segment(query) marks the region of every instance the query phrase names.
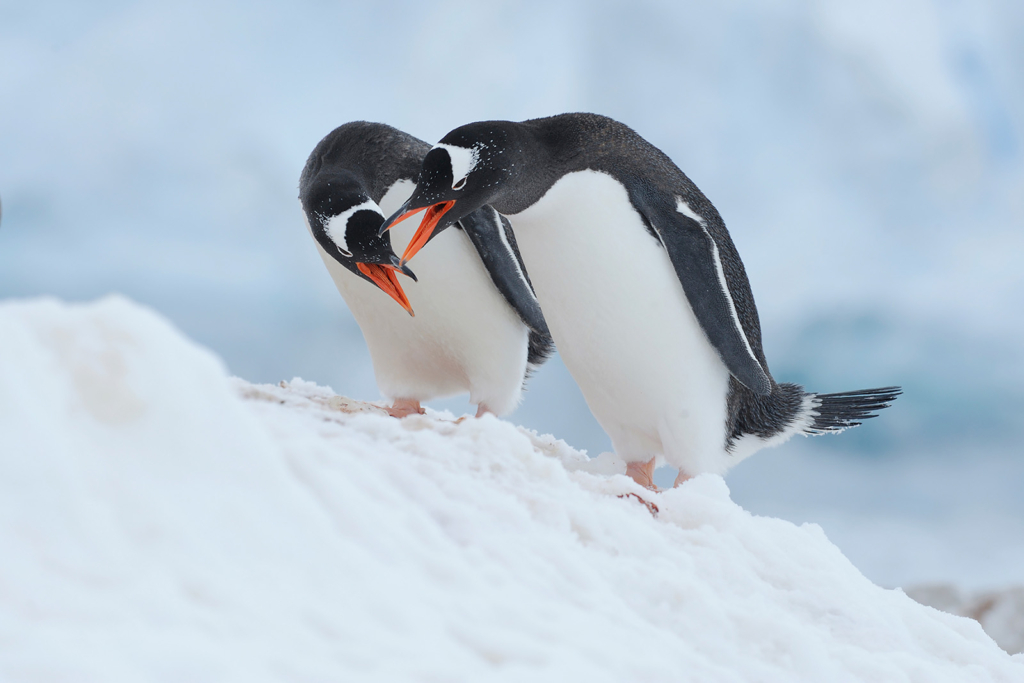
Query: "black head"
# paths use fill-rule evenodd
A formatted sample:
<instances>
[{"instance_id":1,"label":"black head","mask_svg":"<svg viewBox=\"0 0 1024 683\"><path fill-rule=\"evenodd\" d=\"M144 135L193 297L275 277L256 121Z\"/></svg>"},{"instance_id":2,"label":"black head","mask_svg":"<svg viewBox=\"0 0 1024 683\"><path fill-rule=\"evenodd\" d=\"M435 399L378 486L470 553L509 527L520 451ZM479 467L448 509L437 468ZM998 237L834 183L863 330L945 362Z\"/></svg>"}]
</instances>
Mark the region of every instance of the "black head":
<instances>
[{"instance_id":1,"label":"black head","mask_svg":"<svg viewBox=\"0 0 1024 683\"><path fill-rule=\"evenodd\" d=\"M521 154L516 144L517 124L501 121L471 123L456 129L448 134L426 154L415 190L409 200L381 226L381 233L420 210L427 209L419 227L403 254L402 263L408 261L431 239L442 231L483 206L494 201L508 190L508 181L513 178Z\"/></svg>"},{"instance_id":2,"label":"black head","mask_svg":"<svg viewBox=\"0 0 1024 683\"><path fill-rule=\"evenodd\" d=\"M411 306L394 273L397 269L414 278L412 271L402 264L392 248L389 236L378 234L384 217L378 205L370 199L358 181L349 172L321 173L304 183L300 191L300 201L310 229L318 244L334 259L352 272L380 288L412 314Z\"/></svg>"}]
</instances>

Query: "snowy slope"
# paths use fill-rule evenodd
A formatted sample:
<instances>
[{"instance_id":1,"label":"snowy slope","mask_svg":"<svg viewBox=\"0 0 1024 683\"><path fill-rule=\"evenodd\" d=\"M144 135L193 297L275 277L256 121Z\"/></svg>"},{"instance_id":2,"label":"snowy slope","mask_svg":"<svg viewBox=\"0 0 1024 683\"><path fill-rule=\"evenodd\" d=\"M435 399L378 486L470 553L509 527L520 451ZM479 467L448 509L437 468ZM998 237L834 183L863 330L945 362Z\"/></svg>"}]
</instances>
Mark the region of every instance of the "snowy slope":
<instances>
[{"instance_id":1,"label":"snowy slope","mask_svg":"<svg viewBox=\"0 0 1024 683\"><path fill-rule=\"evenodd\" d=\"M0 304L0 679L7 681L375 681L379 680L512 681L1024 681L1024 657L1004 654L973 621L919 605L899 591L880 589L863 577L817 527L750 515L732 502L722 479L704 475L669 493L647 494L624 477L606 474L622 463L589 460L560 441L534 435L491 417L458 421L443 413L394 421L370 404L349 401L313 384L254 385L228 378L218 358L185 339L156 314L116 296L94 304L71 306L48 300ZM637 496L657 505L655 517Z\"/></svg>"},{"instance_id":2,"label":"snowy slope","mask_svg":"<svg viewBox=\"0 0 1024 683\"><path fill-rule=\"evenodd\" d=\"M965 592L947 584L920 585L907 590L907 594L919 602L943 611L973 618L979 621L988 634L1005 650L1012 653L1024 652L1024 585L998 591Z\"/></svg>"}]
</instances>

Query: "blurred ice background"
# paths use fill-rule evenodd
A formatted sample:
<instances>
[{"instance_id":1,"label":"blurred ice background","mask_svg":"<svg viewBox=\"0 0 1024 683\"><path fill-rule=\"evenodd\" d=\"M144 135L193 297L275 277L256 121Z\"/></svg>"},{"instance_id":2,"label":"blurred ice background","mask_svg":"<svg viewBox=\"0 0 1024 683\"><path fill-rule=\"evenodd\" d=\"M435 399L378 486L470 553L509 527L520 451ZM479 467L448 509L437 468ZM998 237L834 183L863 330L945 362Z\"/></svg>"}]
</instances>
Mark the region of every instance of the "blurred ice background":
<instances>
[{"instance_id":1,"label":"blurred ice background","mask_svg":"<svg viewBox=\"0 0 1024 683\"><path fill-rule=\"evenodd\" d=\"M368 352L305 231L296 200L298 174L310 150L332 127L353 119L384 121L432 142L460 123L484 119L522 119L569 111L596 111L624 121L669 154L718 206L741 252L756 296L774 376L826 392L901 383L906 393L883 417L840 437L800 440L748 460L728 478L735 499L754 512L817 522L867 575L884 586L947 580L970 589L1024 582L1024 359L1024 5L1018 0L861 0L541 2L17 2L0 0L0 298L49 294L80 301L118 290L163 312L193 338L221 353L234 373L257 383L302 376L354 397L376 398ZM610 447L557 358L538 374L514 420L598 454ZM464 398L439 404L462 412Z\"/></svg>"}]
</instances>

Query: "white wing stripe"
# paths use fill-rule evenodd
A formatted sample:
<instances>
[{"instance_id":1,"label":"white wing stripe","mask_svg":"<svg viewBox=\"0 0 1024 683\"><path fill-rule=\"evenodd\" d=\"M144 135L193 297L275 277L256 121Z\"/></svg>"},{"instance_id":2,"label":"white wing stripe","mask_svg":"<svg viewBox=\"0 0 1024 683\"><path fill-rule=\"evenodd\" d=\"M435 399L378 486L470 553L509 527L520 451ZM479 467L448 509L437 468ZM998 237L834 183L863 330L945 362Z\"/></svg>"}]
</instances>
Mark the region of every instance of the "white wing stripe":
<instances>
[{"instance_id":1,"label":"white wing stripe","mask_svg":"<svg viewBox=\"0 0 1024 683\"><path fill-rule=\"evenodd\" d=\"M712 254L720 287L725 295L733 322L743 341L747 352L757 365L761 367L752 349L740 323L730 291L726 280L717 245L707 228L704 219L698 214L681 198L677 196L677 211L683 215L697 222L707 236L712 245Z\"/></svg>"},{"instance_id":2,"label":"white wing stripe","mask_svg":"<svg viewBox=\"0 0 1024 683\"><path fill-rule=\"evenodd\" d=\"M521 267L518 259L507 238L504 227L498 212L494 211L492 216L497 226L497 231L501 242L508 254L510 259L516 270L519 278L525 285L536 301L536 296Z\"/></svg>"}]
</instances>

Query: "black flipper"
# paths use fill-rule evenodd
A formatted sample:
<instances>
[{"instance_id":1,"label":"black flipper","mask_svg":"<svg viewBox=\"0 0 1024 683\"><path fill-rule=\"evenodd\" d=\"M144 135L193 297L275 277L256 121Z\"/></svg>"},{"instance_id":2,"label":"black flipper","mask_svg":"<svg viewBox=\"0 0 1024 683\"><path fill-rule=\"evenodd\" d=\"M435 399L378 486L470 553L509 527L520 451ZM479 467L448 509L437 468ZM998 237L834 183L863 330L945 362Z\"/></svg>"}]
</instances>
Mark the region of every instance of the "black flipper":
<instances>
[{"instance_id":1,"label":"black flipper","mask_svg":"<svg viewBox=\"0 0 1024 683\"><path fill-rule=\"evenodd\" d=\"M773 381L754 353L744 332L726 282L719 248L706 226L703 218L695 218L685 214L663 201L652 201L648 198L637 197L638 208L666 249L685 294L705 334L731 373L739 382L758 395L768 395L772 392Z\"/></svg>"},{"instance_id":2,"label":"black flipper","mask_svg":"<svg viewBox=\"0 0 1024 683\"><path fill-rule=\"evenodd\" d=\"M486 205L460 220L459 225L469 237L496 287L529 330L528 363L534 367L541 365L554 352L554 345L516 244L509 220L488 205Z\"/></svg>"}]
</instances>

